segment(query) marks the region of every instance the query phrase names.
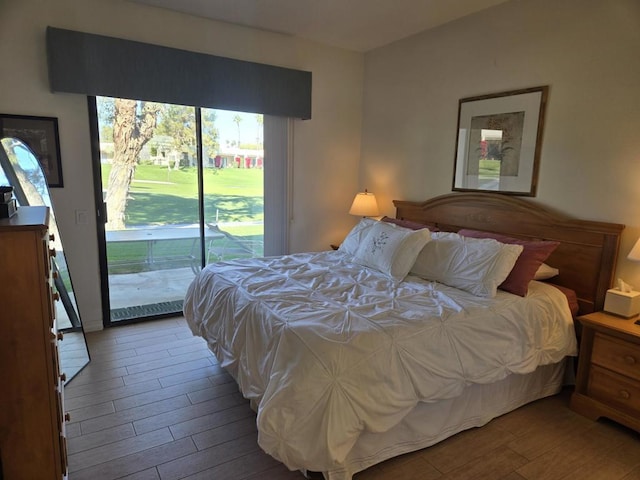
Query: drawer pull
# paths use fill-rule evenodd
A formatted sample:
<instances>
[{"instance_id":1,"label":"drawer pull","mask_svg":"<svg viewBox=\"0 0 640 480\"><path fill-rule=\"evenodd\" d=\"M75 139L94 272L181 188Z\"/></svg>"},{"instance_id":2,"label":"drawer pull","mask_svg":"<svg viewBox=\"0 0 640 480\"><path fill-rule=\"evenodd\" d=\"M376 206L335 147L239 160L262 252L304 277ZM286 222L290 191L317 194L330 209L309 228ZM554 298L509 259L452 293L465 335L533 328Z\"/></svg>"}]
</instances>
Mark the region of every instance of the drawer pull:
<instances>
[{"instance_id":1,"label":"drawer pull","mask_svg":"<svg viewBox=\"0 0 640 480\"><path fill-rule=\"evenodd\" d=\"M49 249L49 253L50 257L56 257L56 250L54 249Z\"/></svg>"},{"instance_id":2,"label":"drawer pull","mask_svg":"<svg viewBox=\"0 0 640 480\"><path fill-rule=\"evenodd\" d=\"M629 365L634 365L637 363L636 358L631 355L626 355L622 358L624 358L624 362Z\"/></svg>"},{"instance_id":3,"label":"drawer pull","mask_svg":"<svg viewBox=\"0 0 640 480\"><path fill-rule=\"evenodd\" d=\"M58 341L60 341L64 340L64 336L63 332L57 332L56 337Z\"/></svg>"},{"instance_id":4,"label":"drawer pull","mask_svg":"<svg viewBox=\"0 0 640 480\"><path fill-rule=\"evenodd\" d=\"M58 292L54 292L53 294L53 298L55 302L56 301L60 300L60 296Z\"/></svg>"},{"instance_id":5,"label":"drawer pull","mask_svg":"<svg viewBox=\"0 0 640 480\"><path fill-rule=\"evenodd\" d=\"M70 412L69 414L68 412L64 414L64 419L66 422L70 422L71 421L71 417Z\"/></svg>"},{"instance_id":6,"label":"drawer pull","mask_svg":"<svg viewBox=\"0 0 640 480\"><path fill-rule=\"evenodd\" d=\"M50 234L49 236L49 240L52 241L56 240L55 239L55 235L54 234Z\"/></svg>"},{"instance_id":7,"label":"drawer pull","mask_svg":"<svg viewBox=\"0 0 640 480\"><path fill-rule=\"evenodd\" d=\"M66 375L65 373L61 373L60 375L60 379L62 382L66 382Z\"/></svg>"},{"instance_id":8,"label":"drawer pull","mask_svg":"<svg viewBox=\"0 0 640 480\"><path fill-rule=\"evenodd\" d=\"M629 392L625 390L620 390L619 392L619 396L623 399L628 400L631 396Z\"/></svg>"}]
</instances>

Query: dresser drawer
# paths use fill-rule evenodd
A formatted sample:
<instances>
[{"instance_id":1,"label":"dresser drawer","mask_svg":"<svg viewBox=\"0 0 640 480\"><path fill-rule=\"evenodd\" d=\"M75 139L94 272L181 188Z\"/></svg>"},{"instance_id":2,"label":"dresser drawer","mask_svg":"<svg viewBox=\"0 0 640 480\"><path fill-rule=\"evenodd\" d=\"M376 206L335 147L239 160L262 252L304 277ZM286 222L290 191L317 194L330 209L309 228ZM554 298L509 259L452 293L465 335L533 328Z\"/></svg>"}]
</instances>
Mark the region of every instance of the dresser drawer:
<instances>
[{"instance_id":1,"label":"dresser drawer","mask_svg":"<svg viewBox=\"0 0 640 480\"><path fill-rule=\"evenodd\" d=\"M590 372L587 389L587 394L592 397L617 409L628 413L635 416L640 415L640 382L631 379L617 374L597 366L593 365Z\"/></svg>"},{"instance_id":2,"label":"dresser drawer","mask_svg":"<svg viewBox=\"0 0 640 480\"><path fill-rule=\"evenodd\" d=\"M592 355L592 363L593 363L640 381L640 344L629 343L607 335L598 332L594 336Z\"/></svg>"}]
</instances>

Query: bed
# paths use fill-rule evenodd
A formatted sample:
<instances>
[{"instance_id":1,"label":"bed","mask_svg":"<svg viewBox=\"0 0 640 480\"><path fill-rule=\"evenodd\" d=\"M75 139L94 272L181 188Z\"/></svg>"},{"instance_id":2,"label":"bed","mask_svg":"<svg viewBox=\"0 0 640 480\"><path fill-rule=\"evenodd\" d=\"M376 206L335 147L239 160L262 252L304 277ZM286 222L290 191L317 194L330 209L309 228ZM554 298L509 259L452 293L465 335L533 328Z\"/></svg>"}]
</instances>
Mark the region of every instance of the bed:
<instances>
[{"instance_id":1,"label":"bed","mask_svg":"<svg viewBox=\"0 0 640 480\"><path fill-rule=\"evenodd\" d=\"M327 480L349 480L355 473L390 458L434 444L462 430L483 425L498 416L534 400L558 393L565 380L567 359L576 356L577 348L572 316L602 308L605 292L611 286L622 225L571 219L524 199L488 193L456 193L421 202L394 201L397 219L386 222L360 221L338 250L215 263L202 270L188 289L183 312L194 334L202 336L221 363L232 375L257 412L258 440L261 448L293 470L322 473ZM551 245L542 262L560 272L548 281L528 281L524 292L502 290L524 250L539 244ZM489 260L491 273L478 282L473 275L461 282L450 270ZM442 261L444 248L467 255L464 262ZM402 246L396 249L391 264L377 247ZM415 256L403 253L413 249Z\"/></svg>"}]
</instances>

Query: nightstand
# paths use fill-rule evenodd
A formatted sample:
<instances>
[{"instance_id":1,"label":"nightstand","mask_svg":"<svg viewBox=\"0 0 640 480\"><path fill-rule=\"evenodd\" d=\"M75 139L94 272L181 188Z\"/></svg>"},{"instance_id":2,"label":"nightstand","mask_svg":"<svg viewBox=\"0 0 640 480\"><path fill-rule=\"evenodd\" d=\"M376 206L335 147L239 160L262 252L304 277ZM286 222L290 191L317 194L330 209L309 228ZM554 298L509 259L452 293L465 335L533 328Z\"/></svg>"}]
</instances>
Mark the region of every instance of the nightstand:
<instances>
[{"instance_id":1,"label":"nightstand","mask_svg":"<svg viewBox=\"0 0 640 480\"><path fill-rule=\"evenodd\" d=\"M638 317L627 319L603 312L595 312L578 318L582 326L582 332L578 368L575 391L572 396L570 407L575 411L593 420L603 416L620 423L640 432L640 325L635 323Z\"/></svg>"}]
</instances>

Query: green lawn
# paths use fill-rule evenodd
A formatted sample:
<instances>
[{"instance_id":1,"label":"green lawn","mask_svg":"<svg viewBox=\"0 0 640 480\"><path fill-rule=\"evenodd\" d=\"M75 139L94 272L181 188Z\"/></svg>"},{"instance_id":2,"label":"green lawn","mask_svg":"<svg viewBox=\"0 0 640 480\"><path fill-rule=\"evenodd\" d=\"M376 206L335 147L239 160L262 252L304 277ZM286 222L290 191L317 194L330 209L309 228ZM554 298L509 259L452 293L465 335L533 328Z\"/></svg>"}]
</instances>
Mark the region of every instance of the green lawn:
<instances>
[{"instance_id":1,"label":"green lawn","mask_svg":"<svg viewBox=\"0 0 640 480\"><path fill-rule=\"evenodd\" d=\"M197 168L182 168L178 170L170 170L165 167L150 165L138 165L131 187L125 215L127 228L164 225L198 224ZM204 169L204 195L205 221L212 224L217 219L218 223L257 222L253 225L228 225L223 228L233 235L249 240L261 240L263 232L263 170L226 168L228 169ZM126 273L147 270L152 266L145 265L146 247L145 243L120 243L107 245L110 273ZM189 261L183 258L172 261L171 257L183 257L192 251L192 240L176 240L160 242L154 246L155 256L166 261L158 265L167 268L175 268L189 265ZM102 164L103 189L107 186L110 164ZM199 255L198 245L194 254Z\"/></svg>"},{"instance_id":2,"label":"green lawn","mask_svg":"<svg viewBox=\"0 0 640 480\"><path fill-rule=\"evenodd\" d=\"M178 170L169 170L165 167L150 165L138 165L130 190L130 197L127 204L126 215L127 226L172 224L190 224L198 222L197 183L197 170L193 168L185 168ZM204 176L205 215L208 221L214 221L217 209L219 222L263 221L263 169L228 169L205 169ZM111 165L104 164L102 168L103 188L106 188Z\"/></svg>"},{"instance_id":3,"label":"green lawn","mask_svg":"<svg viewBox=\"0 0 640 480\"><path fill-rule=\"evenodd\" d=\"M500 175L500 171L501 163L499 160L491 159L481 159L479 162L479 177L484 178L498 178Z\"/></svg>"}]
</instances>

